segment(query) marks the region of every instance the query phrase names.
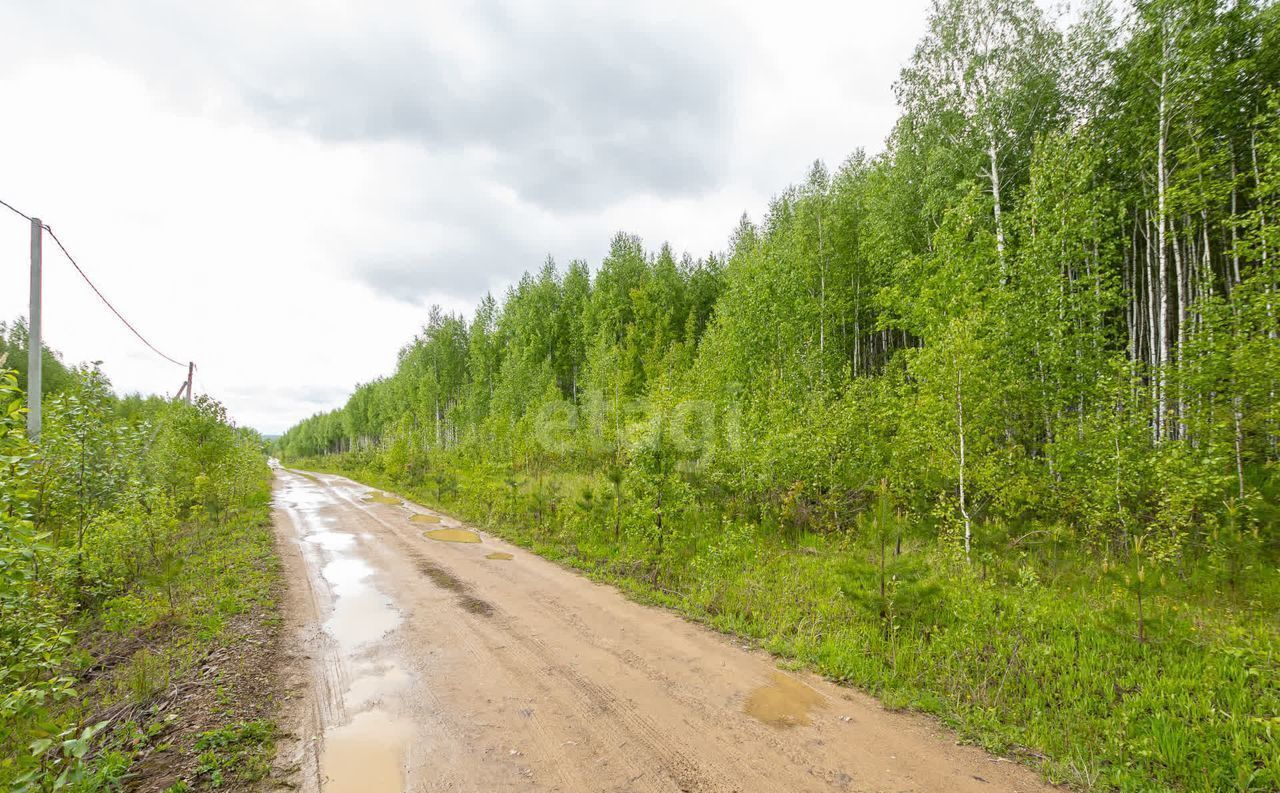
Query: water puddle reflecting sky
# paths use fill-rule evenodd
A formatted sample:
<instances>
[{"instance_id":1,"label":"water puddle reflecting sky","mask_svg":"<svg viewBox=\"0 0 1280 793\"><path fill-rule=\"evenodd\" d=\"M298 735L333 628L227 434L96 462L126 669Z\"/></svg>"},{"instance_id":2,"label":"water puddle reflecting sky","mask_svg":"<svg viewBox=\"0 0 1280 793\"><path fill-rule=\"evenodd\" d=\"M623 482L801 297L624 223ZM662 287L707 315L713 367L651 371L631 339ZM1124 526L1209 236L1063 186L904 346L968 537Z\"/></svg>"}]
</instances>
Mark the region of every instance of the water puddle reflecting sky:
<instances>
[{"instance_id":1,"label":"water puddle reflecting sky","mask_svg":"<svg viewBox=\"0 0 1280 793\"><path fill-rule=\"evenodd\" d=\"M319 762L325 793L400 793L404 788L404 759L413 726L390 710L395 694L409 685L411 677L397 662L384 640L403 620L392 599L378 588L376 571L362 555L362 549L371 547L376 538L368 532L354 533L340 525L337 517L326 510L341 503L340 495L319 482L289 477L277 496L277 505L291 512L306 547L307 564L318 571L331 596L332 609L323 623L323 630L332 638L337 650L337 665L323 665L332 685L343 679L347 681L341 705L348 717L346 723L327 726ZM368 501L379 503L401 503L389 494L375 494ZM346 669L340 677L337 668Z\"/></svg>"},{"instance_id":2,"label":"water puddle reflecting sky","mask_svg":"<svg viewBox=\"0 0 1280 793\"><path fill-rule=\"evenodd\" d=\"M345 654L349 656L360 647L383 637L400 623L400 615L389 599L367 581L374 571L367 563L357 557L338 557L324 566L321 573L329 583L334 596L333 611L323 627L333 637Z\"/></svg>"}]
</instances>

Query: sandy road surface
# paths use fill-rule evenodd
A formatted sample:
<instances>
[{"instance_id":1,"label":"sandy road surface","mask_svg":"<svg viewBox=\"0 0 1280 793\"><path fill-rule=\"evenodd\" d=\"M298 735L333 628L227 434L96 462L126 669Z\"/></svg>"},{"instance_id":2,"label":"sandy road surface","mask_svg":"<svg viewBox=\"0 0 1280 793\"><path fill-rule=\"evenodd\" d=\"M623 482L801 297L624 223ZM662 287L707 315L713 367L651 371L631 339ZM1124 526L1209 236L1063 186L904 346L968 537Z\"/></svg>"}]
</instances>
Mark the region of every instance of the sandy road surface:
<instances>
[{"instance_id":1,"label":"sandy road surface","mask_svg":"<svg viewBox=\"0 0 1280 793\"><path fill-rule=\"evenodd\" d=\"M665 612L633 603L614 591L486 534L469 534L460 524L409 503L369 501L379 493L342 477L278 472L275 515L289 579L288 620L300 644L294 733L302 738L285 747L286 761L301 763L303 789L331 791L761 791L1047 791L1029 770L954 743L954 739L926 718L885 712L871 698L808 675L780 672L771 658ZM442 528L451 539L480 539L467 543L428 539L423 532Z\"/></svg>"}]
</instances>

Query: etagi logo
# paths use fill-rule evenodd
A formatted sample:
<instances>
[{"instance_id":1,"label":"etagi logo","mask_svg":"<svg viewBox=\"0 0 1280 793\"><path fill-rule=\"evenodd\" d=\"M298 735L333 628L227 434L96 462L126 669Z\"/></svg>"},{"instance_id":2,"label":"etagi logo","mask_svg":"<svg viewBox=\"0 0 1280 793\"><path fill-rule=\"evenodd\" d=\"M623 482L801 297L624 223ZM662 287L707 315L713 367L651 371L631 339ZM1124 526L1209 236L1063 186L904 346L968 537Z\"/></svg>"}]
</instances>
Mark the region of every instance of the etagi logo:
<instances>
[{"instance_id":1,"label":"etagi logo","mask_svg":"<svg viewBox=\"0 0 1280 793\"><path fill-rule=\"evenodd\" d=\"M545 450L557 454L567 454L577 451L605 453L621 447L633 454L653 453L689 461L702 459L716 448L733 447L739 442L740 426L739 413L736 400L724 406L702 398L666 402L658 398L614 398L598 391L586 393L577 405L567 400L558 400L543 405L534 415L534 438Z\"/></svg>"}]
</instances>

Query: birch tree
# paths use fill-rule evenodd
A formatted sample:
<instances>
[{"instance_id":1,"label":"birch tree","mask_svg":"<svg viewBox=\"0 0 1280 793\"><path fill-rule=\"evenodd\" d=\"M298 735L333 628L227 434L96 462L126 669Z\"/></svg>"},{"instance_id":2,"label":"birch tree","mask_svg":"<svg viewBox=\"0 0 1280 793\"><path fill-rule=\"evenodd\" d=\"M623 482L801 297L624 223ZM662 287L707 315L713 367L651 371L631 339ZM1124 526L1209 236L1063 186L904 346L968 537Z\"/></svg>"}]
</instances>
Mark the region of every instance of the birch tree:
<instances>
[{"instance_id":1,"label":"birch tree","mask_svg":"<svg viewBox=\"0 0 1280 793\"><path fill-rule=\"evenodd\" d=\"M1036 134L1057 124L1062 112L1057 61L1060 56L1059 38L1032 0L934 0L928 30L896 86L905 113L921 122L923 127L941 138L940 143L956 150L959 162L967 163L988 183L997 254L1003 278L1008 278L1004 209L1012 186L1009 174L1022 169Z\"/></svg>"}]
</instances>

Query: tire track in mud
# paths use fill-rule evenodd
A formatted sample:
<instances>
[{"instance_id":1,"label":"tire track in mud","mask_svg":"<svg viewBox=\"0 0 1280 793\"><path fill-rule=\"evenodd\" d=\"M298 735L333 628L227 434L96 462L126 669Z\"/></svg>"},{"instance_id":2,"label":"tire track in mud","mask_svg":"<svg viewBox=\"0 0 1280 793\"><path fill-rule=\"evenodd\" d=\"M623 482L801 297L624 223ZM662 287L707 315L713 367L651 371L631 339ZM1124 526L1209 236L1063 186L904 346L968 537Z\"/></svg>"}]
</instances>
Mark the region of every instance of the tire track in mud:
<instances>
[{"instance_id":1,"label":"tire track in mud","mask_svg":"<svg viewBox=\"0 0 1280 793\"><path fill-rule=\"evenodd\" d=\"M399 523L386 520L361 500L343 492L343 499L362 510L367 518L379 526L385 538L396 545L406 559L412 560L416 572L430 581L433 586L453 596L453 605L460 611L477 618L486 619L502 615L491 603L472 594L472 587L440 563L423 545L425 541L416 530L408 537ZM552 772L546 776L558 779L557 790L591 790L562 751L562 743L550 734L540 719L532 712L528 722L536 732L541 763L550 766ZM493 660L496 647L477 632L476 627L459 620L449 626L449 638L456 640L451 645L477 663ZM502 758L515 767L516 773L526 780L530 777L529 769L521 762ZM529 670L505 665L511 679L517 680L528 676ZM452 722L457 733L463 736L476 731L473 724L471 730L444 716L441 720ZM440 614L431 602L416 605L429 613ZM431 709L440 717L449 711L441 707ZM523 751L515 757L526 757ZM554 692L546 690L547 698Z\"/></svg>"},{"instance_id":2,"label":"tire track in mud","mask_svg":"<svg viewBox=\"0 0 1280 793\"><path fill-rule=\"evenodd\" d=\"M314 756L315 780L304 780L304 788L334 791L402 791L404 780L404 753L400 748L407 738L407 724L384 710L379 686L395 682L392 672L400 666L385 650L386 639L397 629L401 617L395 603L374 583L375 571L363 561L357 536L334 525L326 511L332 505L332 489L315 477L280 476L275 507L287 515L290 535L282 539L294 543L303 563L302 582L294 585L306 590L305 643L310 649L312 693L310 703L316 747L306 750Z\"/></svg>"},{"instance_id":3,"label":"tire track in mud","mask_svg":"<svg viewBox=\"0 0 1280 793\"><path fill-rule=\"evenodd\" d=\"M561 690L570 693L577 705L577 714L582 721L611 715L627 735L648 748L648 758L635 758L631 751L621 758L629 768L628 781L634 783L650 775L656 762L673 782L673 787L645 787L652 790L709 791L730 790L724 786L708 787L695 772L696 764L665 741L656 727L625 707L616 696L585 678L570 667L557 660L543 642L522 633L509 615L489 603L470 596L471 586L443 565L421 545L423 538L404 535L402 528L374 515L370 516L389 532L390 539L415 561L417 570L438 587L457 596L457 604L466 612L477 613L466 606L468 598L486 605L485 617L493 617L504 637L517 642L523 659L517 658L511 642L501 643L473 628L463 640L462 648L477 661L487 658L497 661L510 679L530 681L546 701L563 700L547 681L553 678L563 680ZM535 721L548 762L567 790L593 790L575 771L561 748L565 743L550 736L541 721ZM598 747L604 750L620 745L611 741ZM591 736L582 735L582 742L600 743Z\"/></svg>"},{"instance_id":4,"label":"tire track in mud","mask_svg":"<svg viewBox=\"0 0 1280 793\"><path fill-rule=\"evenodd\" d=\"M571 665L563 663L544 642L519 630L506 614L502 614L504 633L521 644L526 656L526 663L507 662L503 655L511 650L510 645L489 644L487 648L504 666L512 677L527 677L531 669L540 669L540 678L558 676L578 701L580 715L610 718L619 730L644 747L647 757L628 762L634 772L628 779L632 782L651 775L654 767L661 768L676 790L691 793L718 793L737 789L721 769L710 769L673 743L653 722L609 689L587 678ZM680 704L709 718L713 715L695 698L680 695L676 682L647 665L633 652L615 650L599 640L584 621L554 598L532 592L528 599L543 606L589 646L609 653L628 667L663 687ZM418 567L436 586L459 595L459 604L463 603L471 587L457 575L442 566L412 537L405 537L400 527L373 516L390 533L394 541L418 561ZM484 600L486 604L485 616L491 616L495 610ZM479 658L470 641L467 649Z\"/></svg>"},{"instance_id":5,"label":"tire track in mud","mask_svg":"<svg viewBox=\"0 0 1280 793\"><path fill-rule=\"evenodd\" d=\"M719 793L736 789L719 769L712 771L669 740L653 722L606 687L596 683L568 664L563 663L545 643L535 637L524 634L506 614L500 614L503 633L520 644L525 656L524 663L508 657L512 645L487 643L489 654L501 663L512 678L529 678L531 671L538 670L532 679L542 681L550 677L560 678L579 704L578 712L584 717L608 718L619 732L644 747L644 757L633 757L634 751L624 756L631 771L629 782L634 783L652 774L654 767L660 768L673 787L653 788L681 791L685 793ZM401 528L374 516L390 532L392 539L417 561L418 569L440 588L458 595L458 602L465 610L475 612L464 606L472 587L445 567L411 538L405 538ZM596 649L601 646L584 623L556 602L548 611L555 614L572 631ZM621 654L611 653L639 672L674 689L671 680L639 668ZM545 744L558 761L564 758L555 741L547 740ZM555 601L537 595L529 600L547 605ZM485 616L492 616L496 610L485 601L478 601L486 604ZM472 642L467 641L467 650L478 658ZM545 695L550 693L549 686L540 682L539 686ZM586 789L579 778L576 789ZM681 704L690 705L685 699Z\"/></svg>"},{"instance_id":6,"label":"tire track in mud","mask_svg":"<svg viewBox=\"0 0 1280 793\"><path fill-rule=\"evenodd\" d=\"M511 622L509 617L498 610L492 604L473 595L471 586L437 561L421 544L422 538L405 537L401 530L378 517L373 517L388 532L391 540L402 549L406 556L414 560L417 571L430 580L435 587L454 595L454 605L463 612L481 618L495 618L501 629L509 628ZM524 709L530 711L526 717L537 734L539 747L559 784L557 789L570 790L585 790L589 788L562 751L563 744L549 733L542 721L532 709ZM461 633L459 646L477 663L491 658L503 663L502 646L495 644L480 633L476 626L462 623L455 626L454 635ZM530 670L503 664L510 679L526 678Z\"/></svg>"},{"instance_id":7,"label":"tire track in mud","mask_svg":"<svg viewBox=\"0 0 1280 793\"><path fill-rule=\"evenodd\" d=\"M346 479L324 476L321 482L328 492L351 513L361 538L370 537L369 543L378 542L376 549L386 555L385 538L391 537L397 540L407 559L420 558L427 564L417 572L430 578L429 570L441 581L452 579L451 587L459 590L466 585L419 553L377 512L386 509L400 510L398 505L376 505L361 501L366 492L382 492L358 486L352 489ZM416 745L430 746L443 756L465 752L472 746L474 729L465 719L455 713L440 697L436 686L431 685L431 674L421 674L412 692L413 712L429 714L429 718L416 718L417 732ZM472 789L473 782L468 775L445 763L433 763L428 772L415 789L452 791ZM406 625L417 612L431 612L435 610L436 603L423 602L424 590L397 590ZM400 637L400 644L409 645L400 652L420 666L425 662L420 654L414 652L413 642ZM479 652L469 652L479 660Z\"/></svg>"},{"instance_id":8,"label":"tire track in mud","mask_svg":"<svg viewBox=\"0 0 1280 793\"><path fill-rule=\"evenodd\" d=\"M600 636L583 620L557 598L539 595L533 598L538 603L557 615L580 635L590 645L614 657L621 664L632 669L652 682L688 711L699 716L707 723L714 723L716 715L706 702L683 691L678 681L645 660L640 654L626 646ZM733 767L751 767L761 774L765 769L759 769L759 758L743 755L737 751L737 746L720 741L717 747L720 751L734 754ZM788 751L765 730L757 730L754 736L783 751ZM834 776L841 773L836 769L823 769ZM793 754L793 758L798 762L802 760Z\"/></svg>"}]
</instances>

